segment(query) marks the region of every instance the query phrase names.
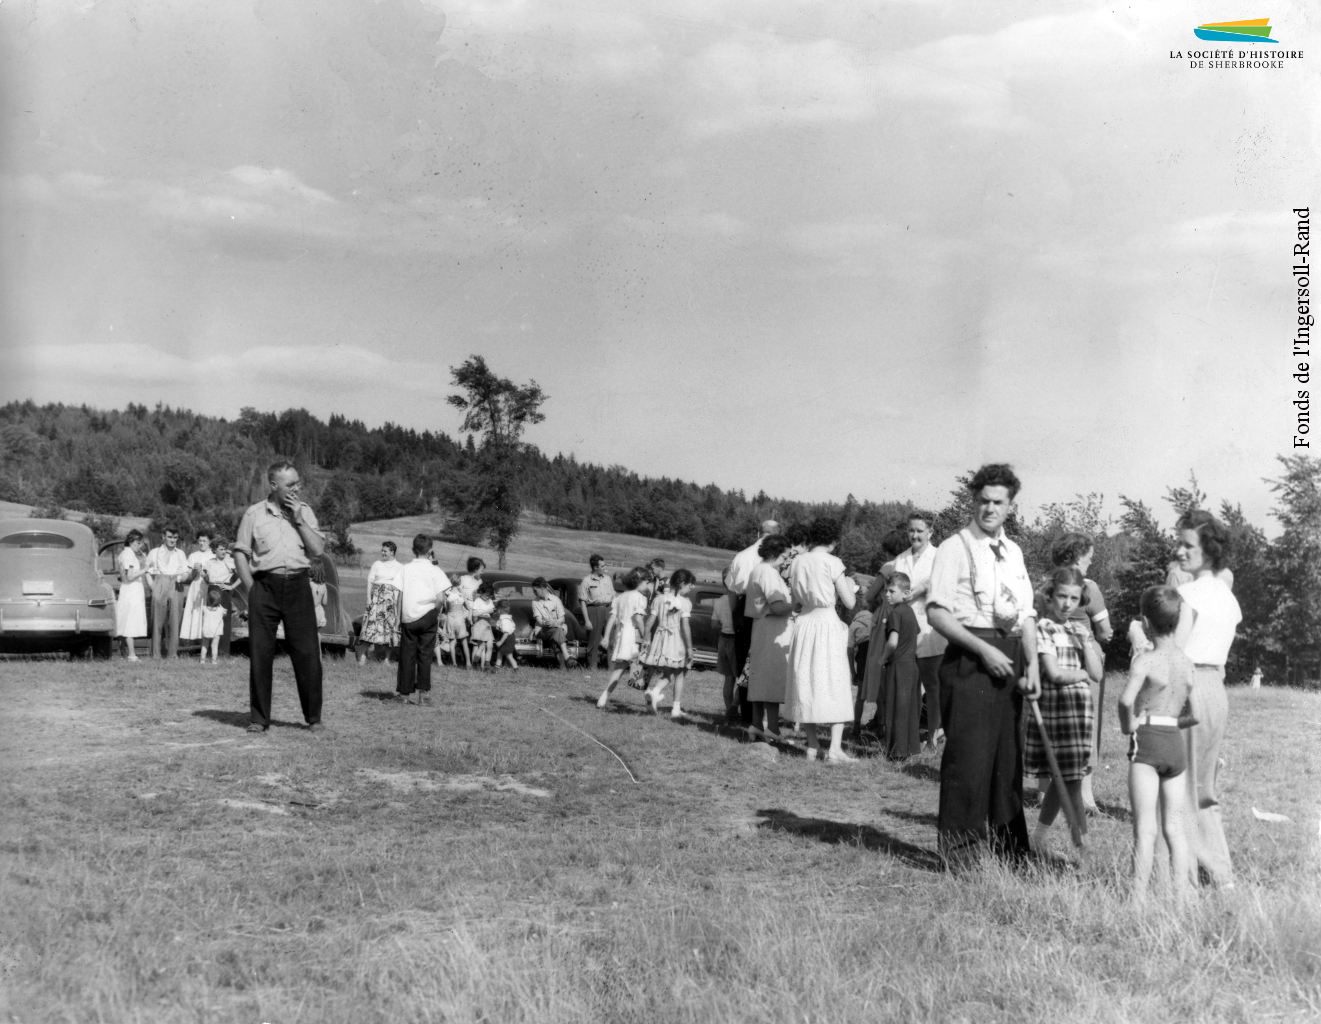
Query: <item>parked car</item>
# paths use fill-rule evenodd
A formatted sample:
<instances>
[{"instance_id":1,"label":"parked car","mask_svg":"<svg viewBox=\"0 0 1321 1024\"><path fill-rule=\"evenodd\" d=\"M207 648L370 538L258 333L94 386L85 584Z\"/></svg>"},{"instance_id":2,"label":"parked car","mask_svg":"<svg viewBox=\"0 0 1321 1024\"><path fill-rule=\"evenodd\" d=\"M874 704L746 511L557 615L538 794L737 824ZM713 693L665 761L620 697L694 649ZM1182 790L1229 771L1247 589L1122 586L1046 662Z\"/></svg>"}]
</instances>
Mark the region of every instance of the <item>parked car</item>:
<instances>
[{"instance_id":1,"label":"parked car","mask_svg":"<svg viewBox=\"0 0 1321 1024\"><path fill-rule=\"evenodd\" d=\"M726 593L723 584L699 582L689 594L692 605L690 628L693 646L693 661L695 667L712 669L716 666L720 625L712 620L713 607L716 601Z\"/></svg>"},{"instance_id":2,"label":"parked car","mask_svg":"<svg viewBox=\"0 0 1321 1024\"><path fill-rule=\"evenodd\" d=\"M72 521L40 519L0 519L0 650L22 652L65 650L76 656L106 658L111 655L115 623L115 591L98 570L95 536L87 526Z\"/></svg>"},{"instance_id":3,"label":"parked car","mask_svg":"<svg viewBox=\"0 0 1321 1024\"><path fill-rule=\"evenodd\" d=\"M324 652L340 657L354 646L355 634L341 600L338 573L331 557L324 553L318 560L322 568L327 589L326 610L326 625L318 631ZM232 616L231 629L231 646L246 648L249 636L247 591L241 582L231 593ZM112 585L116 596L121 582L116 560L124 541L116 540L100 546L99 559L102 574ZM188 640L180 638L179 651L199 650L203 643L199 640ZM152 600L150 587L147 585L145 597L149 624ZM145 649L149 643L148 638L139 638L137 643ZM283 640L283 626L277 628L277 637Z\"/></svg>"}]
</instances>

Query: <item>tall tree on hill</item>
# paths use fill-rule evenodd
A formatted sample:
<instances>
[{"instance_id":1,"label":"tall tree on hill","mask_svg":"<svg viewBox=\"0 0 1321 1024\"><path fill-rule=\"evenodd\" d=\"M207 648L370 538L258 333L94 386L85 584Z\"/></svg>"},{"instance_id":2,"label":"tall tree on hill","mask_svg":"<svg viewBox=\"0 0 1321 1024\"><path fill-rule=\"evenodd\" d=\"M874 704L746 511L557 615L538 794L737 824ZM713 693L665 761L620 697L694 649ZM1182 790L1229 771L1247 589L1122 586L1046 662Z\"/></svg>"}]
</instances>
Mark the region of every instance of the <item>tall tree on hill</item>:
<instances>
[{"instance_id":1,"label":"tall tree on hill","mask_svg":"<svg viewBox=\"0 0 1321 1024\"><path fill-rule=\"evenodd\" d=\"M470 435L481 434L474 480L463 515L466 524L482 529L498 555L499 568L505 568L507 549L518 531L521 502L517 477L518 468L526 448L521 438L526 425L542 422L545 417L539 410L547 397L535 381L519 385L494 373L481 355L473 355L457 368L451 368L452 384L464 393L448 396L447 403L465 412L461 428Z\"/></svg>"}]
</instances>

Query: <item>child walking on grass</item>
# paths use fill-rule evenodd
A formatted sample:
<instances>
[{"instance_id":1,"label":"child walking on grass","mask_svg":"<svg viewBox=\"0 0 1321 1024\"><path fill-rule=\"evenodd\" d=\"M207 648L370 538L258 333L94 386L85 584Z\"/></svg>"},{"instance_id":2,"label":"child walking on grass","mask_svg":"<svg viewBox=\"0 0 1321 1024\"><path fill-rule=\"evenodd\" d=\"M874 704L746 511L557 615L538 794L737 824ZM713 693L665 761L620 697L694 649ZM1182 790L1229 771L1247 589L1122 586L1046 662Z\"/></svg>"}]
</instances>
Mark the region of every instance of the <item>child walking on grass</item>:
<instances>
[{"instance_id":1,"label":"child walking on grass","mask_svg":"<svg viewBox=\"0 0 1321 1024\"><path fill-rule=\"evenodd\" d=\"M604 645L609 653L610 673L607 684L597 702L598 709L608 707L611 695L624 673L630 670L632 664L641 654L641 642L646 618L647 598L640 589L645 569L635 568L627 573L621 582L625 590L614 598L604 632Z\"/></svg>"},{"instance_id":2,"label":"child walking on grass","mask_svg":"<svg viewBox=\"0 0 1321 1024\"><path fill-rule=\"evenodd\" d=\"M645 626L646 631L655 630L642 663L653 670L653 680L646 694L653 713L658 713L660 701L669 682L674 680L675 690L671 711L671 719L685 719L681 704L686 671L692 662L692 643L690 627L691 601L686 596L695 586L695 575L687 569L677 569L670 578L668 589L654 599L651 615Z\"/></svg>"},{"instance_id":3,"label":"child walking on grass","mask_svg":"<svg viewBox=\"0 0 1321 1024\"><path fill-rule=\"evenodd\" d=\"M1037 624L1037 642L1043 688L1039 702L1041 717L1064 782L1064 794L1053 784L1046 793L1031 841L1032 850L1042 853L1048 849L1049 832L1065 799L1070 801L1085 832L1085 817L1082 801L1082 780L1087 773L1091 748L1093 709L1090 684L1101 679L1104 663L1087 624L1073 617L1084 595L1084 577L1076 567L1054 569L1047 586L1048 613ZM1024 751L1024 772L1030 775L1050 772L1043 741L1035 720L1028 721Z\"/></svg>"},{"instance_id":4,"label":"child walking on grass","mask_svg":"<svg viewBox=\"0 0 1321 1024\"><path fill-rule=\"evenodd\" d=\"M1171 875L1177 896L1181 899L1190 895L1190 850L1184 824L1184 810L1187 800L1187 754L1178 723L1193 684L1194 665L1176 645L1174 635L1179 621L1182 599L1176 589L1157 585L1144 591L1140 604L1144 629L1154 642L1154 649L1137 654L1131 662L1129 679L1118 705L1121 730L1130 737L1129 789L1134 829L1133 878L1132 899L1139 904L1145 900L1153 865L1156 833L1161 821L1171 859Z\"/></svg>"}]
</instances>

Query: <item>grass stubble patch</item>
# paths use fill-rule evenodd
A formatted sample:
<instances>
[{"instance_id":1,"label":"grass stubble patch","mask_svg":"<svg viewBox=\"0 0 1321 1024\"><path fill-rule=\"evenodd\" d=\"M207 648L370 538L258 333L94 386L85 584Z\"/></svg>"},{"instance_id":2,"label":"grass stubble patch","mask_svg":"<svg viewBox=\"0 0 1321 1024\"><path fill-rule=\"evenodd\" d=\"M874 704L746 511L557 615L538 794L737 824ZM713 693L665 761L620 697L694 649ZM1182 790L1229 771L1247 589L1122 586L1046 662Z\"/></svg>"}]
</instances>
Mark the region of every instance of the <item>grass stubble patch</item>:
<instances>
[{"instance_id":1,"label":"grass stubble patch","mask_svg":"<svg viewBox=\"0 0 1321 1024\"><path fill-rule=\"evenodd\" d=\"M1308 1020L1321 1016L1321 881L1317 851L1320 697L1289 691L1233 691L1226 757L1226 822L1241 881L1232 893L1205 893L1184 912L1158 901L1141 914L1124 902L1130 827L1120 817L1095 819L1081 869L1011 872L994 865L958 880L934 870L935 759L894 766L876 757L848 767L809 763L799 754L736 741L715 728L719 679L699 673L688 686L695 721L681 725L644 713L639 695L626 689L610 713L591 707L602 678L532 669L488 675L440 670L435 708L390 705L391 666L326 661L326 737L302 731L288 662L277 664L276 728L256 739L245 734L246 661L220 665L19 662L0 666L0 794L0 1019L24 1021L420 1021L1058 1021L1063 1022ZM1110 734L1096 789L1104 806L1126 806L1122 740ZM641 782L635 786L612 755L540 709L545 708L619 750ZM1290 823L1256 822L1251 807L1288 814Z\"/></svg>"}]
</instances>

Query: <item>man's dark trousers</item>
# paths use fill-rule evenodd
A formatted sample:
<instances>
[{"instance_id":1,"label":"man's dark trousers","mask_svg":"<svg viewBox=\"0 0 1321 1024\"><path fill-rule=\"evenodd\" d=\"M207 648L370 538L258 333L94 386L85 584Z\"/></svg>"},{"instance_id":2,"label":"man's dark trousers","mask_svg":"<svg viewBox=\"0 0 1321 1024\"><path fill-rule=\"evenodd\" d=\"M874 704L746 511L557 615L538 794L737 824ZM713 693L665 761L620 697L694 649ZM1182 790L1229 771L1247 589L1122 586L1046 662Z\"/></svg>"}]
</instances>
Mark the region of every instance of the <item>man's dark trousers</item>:
<instances>
[{"instance_id":1,"label":"man's dark trousers","mask_svg":"<svg viewBox=\"0 0 1321 1024\"><path fill-rule=\"evenodd\" d=\"M746 595L730 594L731 611L735 633L734 643L737 677L742 675L750 650L754 619L745 615ZM736 691L739 695L739 712L742 723L746 726L753 723L753 703L747 699L747 688L742 688Z\"/></svg>"},{"instance_id":2,"label":"man's dark trousers","mask_svg":"<svg viewBox=\"0 0 1321 1024\"><path fill-rule=\"evenodd\" d=\"M599 645L604 635L605 627L609 619L611 608L609 604L588 605L587 611L590 627L590 634L589 641L590 653L584 666L590 670L597 667L599 662L604 660L607 667L609 663L608 654L601 651Z\"/></svg>"},{"instance_id":3,"label":"man's dark trousers","mask_svg":"<svg viewBox=\"0 0 1321 1024\"><path fill-rule=\"evenodd\" d=\"M992 677L979 657L951 642L940 665L940 697L946 741L941 768L937 830L938 852L949 868L956 871L971 865L983 845L1009 860L1021 859L1029 853L1028 832L1022 803L1021 774L1023 747L1021 724L1023 698L1017 687L1017 680L1025 671L1021 638L1000 636L989 630L968 630L1005 654L1014 665L1010 679Z\"/></svg>"},{"instance_id":4,"label":"man's dark trousers","mask_svg":"<svg viewBox=\"0 0 1321 1024\"><path fill-rule=\"evenodd\" d=\"M397 672L397 692L402 695L410 695L416 690L428 694L431 688L431 672L438 622L439 608L434 608L419 619L401 623L398 667Z\"/></svg>"},{"instance_id":5,"label":"man's dark trousers","mask_svg":"<svg viewBox=\"0 0 1321 1024\"><path fill-rule=\"evenodd\" d=\"M304 718L309 725L320 722L322 707L322 664L313 596L307 571L301 570L284 575L273 573L255 573L249 597L249 641L251 722L257 725L269 727L272 692L273 660L278 648L276 629L283 621L286 646L289 652Z\"/></svg>"}]
</instances>

